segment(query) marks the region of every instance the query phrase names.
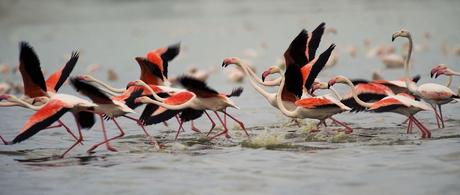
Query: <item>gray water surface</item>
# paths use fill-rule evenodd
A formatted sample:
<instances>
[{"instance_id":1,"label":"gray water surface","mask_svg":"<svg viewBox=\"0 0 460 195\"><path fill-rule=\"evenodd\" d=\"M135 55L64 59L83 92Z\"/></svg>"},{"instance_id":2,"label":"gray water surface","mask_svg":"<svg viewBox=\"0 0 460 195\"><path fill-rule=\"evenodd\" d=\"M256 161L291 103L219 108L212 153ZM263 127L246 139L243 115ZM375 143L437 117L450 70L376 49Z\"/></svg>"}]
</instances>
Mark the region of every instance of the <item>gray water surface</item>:
<instances>
[{"instance_id":1,"label":"gray water surface","mask_svg":"<svg viewBox=\"0 0 460 195\"><path fill-rule=\"evenodd\" d=\"M460 28L457 21L460 16L460 1L454 1L299 1L224 1L201 0L185 1L129 1L117 0L89 1L38 1L0 1L0 64L18 64L18 41L27 40L36 49L46 73L50 73L66 61L65 55L78 48L81 56L73 75L84 74L88 65L96 63L102 65L101 70L92 75L106 81L106 72L109 68L118 73L120 79L109 84L123 88L127 82L137 79L140 72L133 57L144 55L147 51L180 41L184 50L170 65L170 75L180 75L192 65L202 68L216 67L217 71L210 77L209 84L218 91L229 92L232 88L242 85L245 89L243 96L234 99L241 109L228 111L245 122L251 135L250 142L234 124L230 125L232 139L220 138L211 142L203 140L205 133L191 133L188 123L178 142L173 141L177 124L171 119L169 127L158 125L148 127L149 132L165 145L164 149L158 150L148 144L140 128L129 120L118 119L128 135L112 143L120 152L107 152L103 146L90 156L85 151L93 144L102 139L99 121L90 131L84 131L85 141L83 146L78 146L64 159L47 158L61 153L73 142L63 129L47 130L22 143L10 146L0 146L0 194L108 194L119 193L142 194L395 194L460 194L460 125L458 104L449 104L444 107L446 121L446 129L437 129L432 112L422 112L416 115L433 132L433 140L421 140L418 131L406 135L406 125L398 125L405 119L397 114L349 113L340 114L336 118L346 122L356 130L350 135L335 132L342 129L332 124L321 133L308 133L309 127L316 121L304 120L301 128L287 124L288 120L272 107L247 83L235 84L228 81L226 70L219 67L224 57L239 56L252 62L259 73L281 57L290 40L303 28L311 30L323 21L337 29L339 33L325 35L318 52L322 51L332 43L337 43L338 65L323 71L319 77L324 81L335 75L341 74L353 78L369 79L372 71L381 70L387 79L398 79L404 75L402 69L386 70L379 59L366 57L367 52L363 45L364 39L370 39L372 47L380 44L395 45L399 54L406 40L400 38L392 44L391 34L403 27L412 31L415 44L427 44L428 51L414 53L412 74L422 75L421 83L433 82L444 83L446 78L436 80L429 78L430 67L442 62L459 71L460 57L451 52L445 56L441 50L443 43L452 48L460 46ZM31 112L21 108L0 108L1 134L9 140L15 136ZM200 119L196 125L205 132L210 126L208 120ZM346 49L356 45L358 53L356 58L349 57ZM257 57L245 57L243 50L257 50ZM107 127L113 136L117 133L113 122L107 122ZM74 129L72 116L68 114L62 119ZM21 80L19 75L2 75L2 79ZM62 93L78 94L69 86L64 85ZM431 39L423 38L425 31L433 35ZM454 79L453 87L460 85L459 79ZM338 87L339 91L345 92L347 87Z\"/></svg>"}]
</instances>

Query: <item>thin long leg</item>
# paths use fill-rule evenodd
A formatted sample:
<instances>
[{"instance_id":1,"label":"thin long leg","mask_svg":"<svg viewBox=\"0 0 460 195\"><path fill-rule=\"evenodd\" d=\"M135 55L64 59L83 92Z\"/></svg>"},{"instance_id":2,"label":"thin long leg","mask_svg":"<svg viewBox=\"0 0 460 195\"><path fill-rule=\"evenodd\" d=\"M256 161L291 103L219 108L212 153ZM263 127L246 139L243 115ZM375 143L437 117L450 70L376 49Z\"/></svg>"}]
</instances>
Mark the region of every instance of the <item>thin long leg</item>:
<instances>
[{"instance_id":1,"label":"thin long leg","mask_svg":"<svg viewBox=\"0 0 460 195\"><path fill-rule=\"evenodd\" d=\"M169 126L167 122L165 121L163 121L164 126L168 127Z\"/></svg>"},{"instance_id":2,"label":"thin long leg","mask_svg":"<svg viewBox=\"0 0 460 195\"><path fill-rule=\"evenodd\" d=\"M422 128L425 132L426 136L424 137L422 135L422 138L427 138L431 138L431 132L417 119L413 116L411 116L414 123L415 124L420 128Z\"/></svg>"},{"instance_id":3,"label":"thin long leg","mask_svg":"<svg viewBox=\"0 0 460 195\"><path fill-rule=\"evenodd\" d=\"M406 132L408 134L412 133L412 123L413 123L411 119L409 117L408 120L408 124Z\"/></svg>"},{"instance_id":4,"label":"thin long leg","mask_svg":"<svg viewBox=\"0 0 460 195\"><path fill-rule=\"evenodd\" d=\"M219 136L224 135L222 134L228 135L228 130L224 122L221 118L216 111L214 111L215 115L216 115L223 126L224 130L221 132L209 138L209 140L211 140Z\"/></svg>"},{"instance_id":5,"label":"thin long leg","mask_svg":"<svg viewBox=\"0 0 460 195\"><path fill-rule=\"evenodd\" d=\"M249 135L243 123L231 115L229 114L224 110L223 113L228 116L240 125L240 127L244 130L245 134L249 137Z\"/></svg>"},{"instance_id":6,"label":"thin long leg","mask_svg":"<svg viewBox=\"0 0 460 195\"><path fill-rule=\"evenodd\" d=\"M196 128L194 124L194 120L192 120L191 123L191 130L196 132L201 133L201 131L197 128Z\"/></svg>"},{"instance_id":7,"label":"thin long leg","mask_svg":"<svg viewBox=\"0 0 460 195\"><path fill-rule=\"evenodd\" d=\"M105 143L108 150L112 151L116 151L110 144L108 140L108 138L107 133L105 128L104 119L102 115L103 114L99 114L101 120L101 124L104 138L104 141L94 145L88 150L86 151L89 153L93 152L98 146Z\"/></svg>"},{"instance_id":8,"label":"thin long leg","mask_svg":"<svg viewBox=\"0 0 460 195\"><path fill-rule=\"evenodd\" d=\"M150 136L150 135L147 131L142 123L137 119L124 115L122 116L126 118L127 118L136 122L142 129L145 135L150 141L151 144L158 145L158 143L154 137Z\"/></svg>"},{"instance_id":9,"label":"thin long leg","mask_svg":"<svg viewBox=\"0 0 460 195\"><path fill-rule=\"evenodd\" d=\"M9 145L9 142L5 140L2 136L0 136L0 140L5 144L3 145Z\"/></svg>"},{"instance_id":10,"label":"thin long leg","mask_svg":"<svg viewBox=\"0 0 460 195\"><path fill-rule=\"evenodd\" d=\"M439 116L435 105L432 104L432 107L435 113L436 120L438 128L441 128L439 120L440 117Z\"/></svg>"},{"instance_id":11,"label":"thin long leg","mask_svg":"<svg viewBox=\"0 0 460 195\"><path fill-rule=\"evenodd\" d=\"M183 123L183 122L184 121L179 121L179 127L176 134L175 139L175 141L177 141L179 134L182 128L183 129L182 127Z\"/></svg>"},{"instance_id":12,"label":"thin long leg","mask_svg":"<svg viewBox=\"0 0 460 195\"><path fill-rule=\"evenodd\" d=\"M181 122L181 121L177 115L175 117L179 125ZM181 125L180 127L183 133L184 131L185 133L185 130Z\"/></svg>"},{"instance_id":13,"label":"thin long leg","mask_svg":"<svg viewBox=\"0 0 460 195\"><path fill-rule=\"evenodd\" d=\"M413 117L414 116L409 116L411 121L414 123L412 124L414 124L418 127L421 132L422 135L421 136L422 138L426 138L426 136L427 136L425 131L423 127L422 127L417 123L415 121Z\"/></svg>"},{"instance_id":14,"label":"thin long leg","mask_svg":"<svg viewBox=\"0 0 460 195\"><path fill-rule=\"evenodd\" d=\"M211 127L208 133L207 134L208 137L214 128L215 128L216 124L210 116L205 110L204 112L208 118L211 122Z\"/></svg>"},{"instance_id":15,"label":"thin long leg","mask_svg":"<svg viewBox=\"0 0 460 195\"><path fill-rule=\"evenodd\" d=\"M70 128L69 128L60 120L56 121L60 124L58 125L64 127L69 134L76 140L78 140L78 138L71 132ZM83 145L82 141L80 144Z\"/></svg>"},{"instance_id":16,"label":"thin long leg","mask_svg":"<svg viewBox=\"0 0 460 195\"><path fill-rule=\"evenodd\" d=\"M340 125L344 127L345 128L346 128L345 134L346 133L352 133L353 131L353 129L344 123L332 117L329 117L331 120Z\"/></svg>"},{"instance_id":17,"label":"thin long leg","mask_svg":"<svg viewBox=\"0 0 460 195\"><path fill-rule=\"evenodd\" d=\"M405 119L402 123L401 121L401 124L404 124L408 122L409 120L409 118Z\"/></svg>"},{"instance_id":18,"label":"thin long leg","mask_svg":"<svg viewBox=\"0 0 460 195\"><path fill-rule=\"evenodd\" d=\"M76 125L77 123L78 134L79 136L75 143L66 150L61 156L62 159L71 149L72 149L78 144L82 142L83 140L83 136L81 130L80 125L75 117Z\"/></svg>"},{"instance_id":19,"label":"thin long leg","mask_svg":"<svg viewBox=\"0 0 460 195\"><path fill-rule=\"evenodd\" d=\"M441 123L441 128L445 128L443 116L441 106L441 104L438 104L439 112Z\"/></svg>"},{"instance_id":20,"label":"thin long leg","mask_svg":"<svg viewBox=\"0 0 460 195\"><path fill-rule=\"evenodd\" d=\"M224 120L223 118L225 126L227 126L227 120L226 115L224 115ZM225 111L226 113L226 108L223 110L225 114Z\"/></svg>"}]
</instances>

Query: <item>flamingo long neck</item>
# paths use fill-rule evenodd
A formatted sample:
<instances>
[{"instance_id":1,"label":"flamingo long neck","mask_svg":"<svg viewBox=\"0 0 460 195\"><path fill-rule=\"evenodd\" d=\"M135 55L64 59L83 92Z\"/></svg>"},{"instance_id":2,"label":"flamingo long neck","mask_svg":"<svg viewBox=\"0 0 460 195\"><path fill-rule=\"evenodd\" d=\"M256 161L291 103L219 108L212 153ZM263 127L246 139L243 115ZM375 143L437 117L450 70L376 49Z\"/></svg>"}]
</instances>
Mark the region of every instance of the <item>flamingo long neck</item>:
<instances>
[{"instance_id":1,"label":"flamingo long neck","mask_svg":"<svg viewBox=\"0 0 460 195\"><path fill-rule=\"evenodd\" d=\"M187 108L189 108L190 101L187 102L183 104L177 105L172 105L166 104L162 102L150 99L149 97L148 100L144 103L149 103L157 105L165 108L171 110L181 110Z\"/></svg>"},{"instance_id":2,"label":"flamingo long neck","mask_svg":"<svg viewBox=\"0 0 460 195\"><path fill-rule=\"evenodd\" d=\"M154 97L158 100L162 102L164 102L166 98L163 98L157 95L157 94L150 86L143 82L141 82L142 86L148 90L153 96Z\"/></svg>"},{"instance_id":3,"label":"flamingo long neck","mask_svg":"<svg viewBox=\"0 0 460 195\"><path fill-rule=\"evenodd\" d=\"M254 80L254 78L257 82L258 77L254 74L252 74L248 73L250 68L246 66L247 65L239 62L236 64L242 67L244 72L248 75L253 75L248 77L250 77L250 79L249 80L251 84L257 92L258 92L268 100L270 101L269 99L271 96L271 94L266 91L259 86ZM260 80L259 80L260 82L258 83L264 83Z\"/></svg>"},{"instance_id":4,"label":"flamingo long neck","mask_svg":"<svg viewBox=\"0 0 460 195\"><path fill-rule=\"evenodd\" d=\"M350 80L347 78L345 78L345 80L348 86L350 86L352 91L352 95L355 101L360 105L364 107L368 108L372 106L372 103L368 103L363 101L358 97L357 92L354 85L351 80Z\"/></svg>"},{"instance_id":5,"label":"flamingo long neck","mask_svg":"<svg viewBox=\"0 0 460 195\"><path fill-rule=\"evenodd\" d=\"M13 106L20 106L26 108L28 108L34 110L38 110L44 106L36 106L22 100L18 98L13 96L10 100L11 103L16 104Z\"/></svg>"},{"instance_id":6,"label":"flamingo long neck","mask_svg":"<svg viewBox=\"0 0 460 195\"><path fill-rule=\"evenodd\" d=\"M268 81L262 81L253 71L246 63L239 61L236 64L243 68L243 70L247 75L251 77L258 83L264 86L277 86L280 84L281 80L281 78L277 78L276 80Z\"/></svg>"},{"instance_id":7,"label":"flamingo long neck","mask_svg":"<svg viewBox=\"0 0 460 195\"><path fill-rule=\"evenodd\" d=\"M334 95L338 100L342 100L343 99L341 95L337 92L338 91L334 89L336 88L330 87L329 89Z\"/></svg>"},{"instance_id":8,"label":"flamingo long neck","mask_svg":"<svg viewBox=\"0 0 460 195\"><path fill-rule=\"evenodd\" d=\"M111 92L107 92L110 93L112 95L118 95L126 91L125 89L121 88L115 88L95 78L91 78L90 82L94 82L100 85L110 91ZM114 94L114 93L118 93L119 94Z\"/></svg>"},{"instance_id":9,"label":"flamingo long neck","mask_svg":"<svg viewBox=\"0 0 460 195\"><path fill-rule=\"evenodd\" d=\"M410 34L409 33L407 37L409 41L409 43L408 54L404 64L405 70L405 80L406 86L410 93L415 93L416 89L412 88L409 82L410 78L410 64L409 64L413 48L413 42L412 38Z\"/></svg>"},{"instance_id":10,"label":"flamingo long neck","mask_svg":"<svg viewBox=\"0 0 460 195\"><path fill-rule=\"evenodd\" d=\"M286 109L285 105L283 104L281 96L282 96L283 86L284 88L285 81L284 74L283 76L280 72L281 76L281 83L276 96L276 100L278 105L278 107L283 114L289 117L296 118L298 117L297 112L297 106L296 109L294 111L290 111Z\"/></svg>"}]
</instances>

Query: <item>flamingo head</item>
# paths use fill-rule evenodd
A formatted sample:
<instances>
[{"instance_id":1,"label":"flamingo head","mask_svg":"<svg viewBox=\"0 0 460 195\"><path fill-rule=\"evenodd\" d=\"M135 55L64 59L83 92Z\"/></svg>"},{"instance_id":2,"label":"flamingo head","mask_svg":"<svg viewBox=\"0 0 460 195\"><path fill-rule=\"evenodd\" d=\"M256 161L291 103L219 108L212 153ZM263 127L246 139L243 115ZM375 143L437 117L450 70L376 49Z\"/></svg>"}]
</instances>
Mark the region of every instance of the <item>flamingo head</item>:
<instances>
[{"instance_id":1,"label":"flamingo head","mask_svg":"<svg viewBox=\"0 0 460 195\"><path fill-rule=\"evenodd\" d=\"M39 97L33 98L32 105L41 105L46 104L49 100L49 98L45 96L41 96Z\"/></svg>"},{"instance_id":2,"label":"flamingo head","mask_svg":"<svg viewBox=\"0 0 460 195\"><path fill-rule=\"evenodd\" d=\"M12 100L10 99L14 97L13 96L9 94L2 94L4 95L0 95L0 101L5 100L10 101L8 100Z\"/></svg>"},{"instance_id":3,"label":"flamingo head","mask_svg":"<svg viewBox=\"0 0 460 195\"><path fill-rule=\"evenodd\" d=\"M330 88L328 83L319 81L315 81L312 86L311 92L312 94L315 90L320 89L326 89Z\"/></svg>"},{"instance_id":4,"label":"flamingo head","mask_svg":"<svg viewBox=\"0 0 460 195\"><path fill-rule=\"evenodd\" d=\"M240 61L240 58L236 57L228 57L224 59L222 65L222 67L226 67L231 64L235 64L238 65Z\"/></svg>"},{"instance_id":5,"label":"flamingo head","mask_svg":"<svg viewBox=\"0 0 460 195\"><path fill-rule=\"evenodd\" d=\"M332 87L334 84L339 83L347 83L347 81L346 77L340 75L338 76L337 76L333 78L328 81L328 88Z\"/></svg>"},{"instance_id":6,"label":"flamingo head","mask_svg":"<svg viewBox=\"0 0 460 195\"><path fill-rule=\"evenodd\" d=\"M400 29L402 30L395 32L392 36L392 41L393 41L398 37L404 37L409 38L411 35L409 31L404 29Z\"/></svg>"},{"instance_id":7,"label":"flamingo head","mask_svg":"<svg viewBox=\"0 0 460 195\"><path fill-rule=\"evenodd\" d=\"M277 66L272 66L270 67L265 71L262 73L262 81L265 81L265 78L270 75L273 74L277 73L281 73L281 69Z\"/></svg>"},{"instance_id":8,"label":"flamingo head","mask_svg":"<svg viewBox=\"0 0 460 195\"><path fill-rule=\"evenodd\" d=\"M441 75L443 74L448 75L450 75L451 72L449 68L444 64L440 64L438 65L437 65L433 68L432 69L430 72L430 75L432 79L434 75L435 79L436 78Z\"/></svg>"},{"instance_id":9,"label":"flamingo head","mask_svg":"<svg viewBox=\"0 0 460 195\"><path fill-rule=\"evenodd\" d=\"M74 77L78 80L87 81L92 82L90 81L94 81L94 78L92 76L88 75L82 75Z\"/></svg>"}]
</instances>

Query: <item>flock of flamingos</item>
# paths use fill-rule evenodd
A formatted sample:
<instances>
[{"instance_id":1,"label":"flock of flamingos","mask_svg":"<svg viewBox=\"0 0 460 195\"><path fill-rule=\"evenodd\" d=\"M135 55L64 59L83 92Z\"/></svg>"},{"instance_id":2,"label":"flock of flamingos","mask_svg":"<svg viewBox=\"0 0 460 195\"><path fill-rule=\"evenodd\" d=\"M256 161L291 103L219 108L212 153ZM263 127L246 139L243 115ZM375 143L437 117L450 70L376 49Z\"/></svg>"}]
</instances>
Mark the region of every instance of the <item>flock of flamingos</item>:
<instances>
[{"instance_id":1,"label":"flock of flamingos","mask_svg":"<svg viewBox=\"0 0 460 195\"><path fill-rule=\"evenodd\" d=\"M227 117L239 124L249 138L244 123L226 111L228 107L239 108L230 98L237 97L243 92L243 88L236 88L229 93L218 92L207 85L204 81L188 76L179 76L176 81L184 88L173 88L168 80L168 65L180 52L180 43L150 51L143 57L135 58L140 67L140 79L129 82L125 88L115 88L89 75L73 76L69 78L70 85L81 94L88 97L91 101L71 95L58 93L59 88L67 81L79 58L79 52L73 52L71 57L65 65L45 79L42 72L39 59L32 47L26 42L20 42L19 69L23 79L24 94L21 98L6 93L0 96L0 107L17 106L25 107L35 112L25 123L17 136L11 142L0 137L5 145L15 144L23 141L45 129L63 127L76 141L60 156L63 157L73 148L83 142L82 128L89 129L95 124L96 116L100 117L104 139L90 148L87 152L92 152L99 146L104 144L109 151L117 151L109 142L125 135L116 117L125 117L135 122L143 131L153 146L160 146L154 137L150 136L144 126L161 123L167 125L166 121L175 118L179 124L175 140L183 130L183 123L190 121L192 130L200 132L194 125L193 121L205 115L212 125L207 135L209 140L222 136L229 138L227 123ZM302 119L306 118L319 120L318 127L326 124L325 120L329 119L346 128L345 133L351 133L354 129L333 118L333 115L348 111L353 112L368 111L377 112L393 112L407 117L407 133L411 133L414 125L421 131L421 138L431 138L431 132L414 115L421 111L430 111L434 113L438 128L444 128L444 122L441 106L460 98L449 87L453 76L460 74L441 64L434 67L431 71L431 76L449 75L449 82L447 86L433 83L416 84L421 77L411 77L409 62L413 46L410 32L403 29L392 34L392 41L399 37L407 38L409 42L409 51L404 63L405 77L400 80L377 80L373 81L359 80L351 80L343 76L335 76L327 82L321 82L316 78L324 67L336 45L332 44L317 57L316 52L325 29L325 23L322 23L310 33L304 29L293 39L284 54L285 66L272 66L263 72L261 80L246 62L236 57L230 57L223 60L222 67L234 65L242 69L248 77L253 88L265 98L270 105L281 111L284 115L293 119ZM67 112L73 113L78 132L76 136L60 118ZM104 123L107 119L113 121L120 133L116 136L108 138ZM332 86L339 83L347 85L352 89L343 98ZM209 113L213 112L223 127L222 132L212 133L216 124ZM138 119L129 116L135 109L143 104L147 105ZM279 86L277 93L269 93L260 86ZM316 96L315 91L321 89L330 89L332 94ZM279 74L279 78L272 80L264 80L271 74Z\"/></svg>"}]
</instances>

